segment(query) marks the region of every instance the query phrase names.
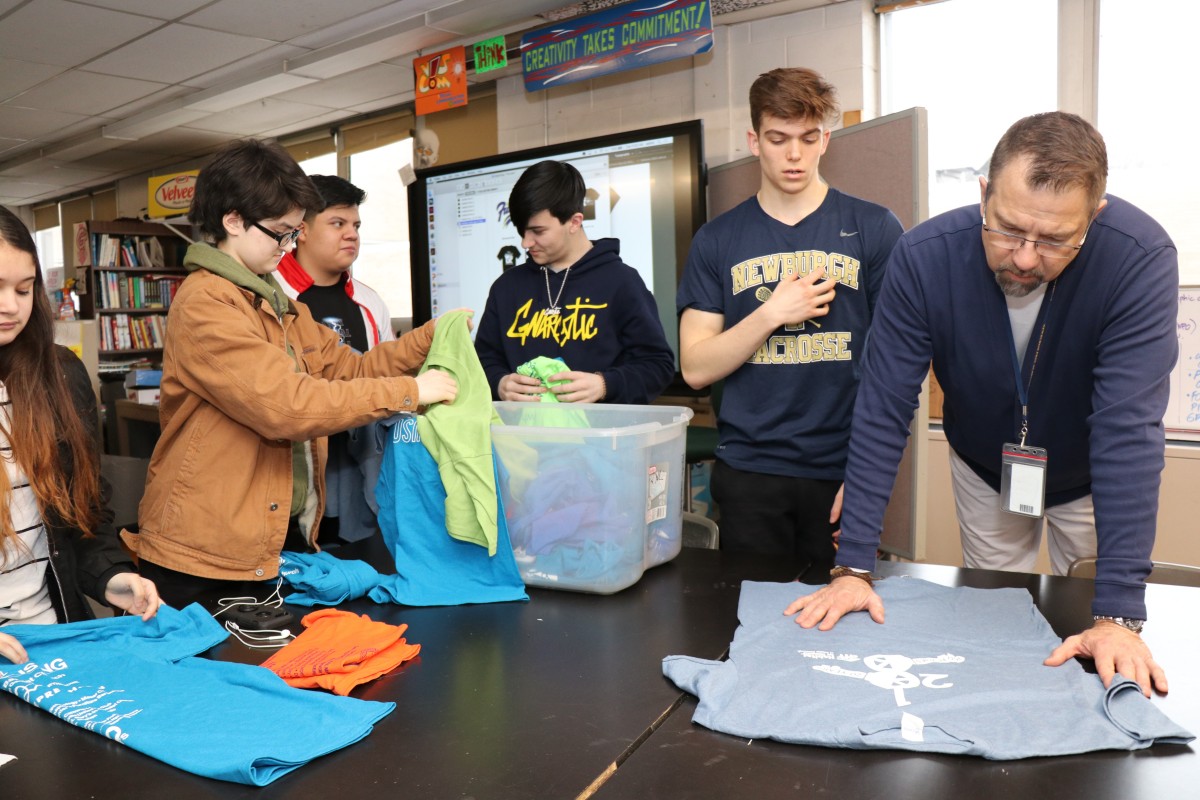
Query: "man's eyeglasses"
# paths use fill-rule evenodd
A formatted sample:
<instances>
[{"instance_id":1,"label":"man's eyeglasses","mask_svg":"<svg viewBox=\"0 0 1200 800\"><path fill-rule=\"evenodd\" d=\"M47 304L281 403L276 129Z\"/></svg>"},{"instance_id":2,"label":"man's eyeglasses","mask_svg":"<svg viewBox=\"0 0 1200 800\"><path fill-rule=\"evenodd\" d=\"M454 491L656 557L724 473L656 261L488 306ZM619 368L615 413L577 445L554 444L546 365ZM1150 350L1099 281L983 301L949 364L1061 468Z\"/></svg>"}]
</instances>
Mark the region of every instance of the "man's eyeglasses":
<instances>
[{"instance_id":1,"label":"man's eyeglasses","mask_svg":"<svg viewBox=\"0 0 1200 800\"><path fill-rule=\"evenodd\" d=\"M1064 259L1072 257L1080 250L1086 241L1087 234L1090 230L1090 221L1078 245L1054 243L1031 239L989 227L985 215L981 215L983 229L989 236L989 241L995 246L1002 249L1013 251L1021 249L1026 242L1033 245L1037 253L1043 257Z\"/></svg>"},{"instance_id":2,"label":"man's eyeglasses","mask_svg":"<svg viewBox=\"0 0 1200 800\"><path fill-rule=\"evenodd\" d=\"M251 225L276 241L280 248L286 248L296 243L301 232L299 228L290 231L282 234L274 233L257 222L253 222Z\"/></svg>"}]
</instances>

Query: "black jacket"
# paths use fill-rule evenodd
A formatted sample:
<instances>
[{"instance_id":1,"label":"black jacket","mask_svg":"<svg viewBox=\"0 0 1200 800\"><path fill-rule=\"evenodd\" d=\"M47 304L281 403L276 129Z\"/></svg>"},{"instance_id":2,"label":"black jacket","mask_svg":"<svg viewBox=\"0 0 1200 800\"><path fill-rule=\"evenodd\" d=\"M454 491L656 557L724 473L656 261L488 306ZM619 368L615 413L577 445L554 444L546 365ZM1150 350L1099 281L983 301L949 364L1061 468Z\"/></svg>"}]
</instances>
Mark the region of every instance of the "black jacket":
<instances>
[{"instance_id":1,"label":"black jacket","mask_svg":"<svg viewBox=\"0 0 1200 800\"><path fill-rule=\"evenodd\" d=\"M51 599L60 622L71 622L94 618L94 613L85 598L85 594L104 604L104 590L109 580L120 572L135 571L131 558L120 548L112 522L112 513L108 506L112 487L102 477L99 520L94 536L85 538L81 531L66 524L54 514L43 511L47 532L50 561L47 579ZM57 353L77 410L98 446L98 419L95 395L86 369L81 361L69 349L57 347ZM70 454L66 447L60 443L60 458L69 472L73 472Z\"/></svg>"}]
</instances>

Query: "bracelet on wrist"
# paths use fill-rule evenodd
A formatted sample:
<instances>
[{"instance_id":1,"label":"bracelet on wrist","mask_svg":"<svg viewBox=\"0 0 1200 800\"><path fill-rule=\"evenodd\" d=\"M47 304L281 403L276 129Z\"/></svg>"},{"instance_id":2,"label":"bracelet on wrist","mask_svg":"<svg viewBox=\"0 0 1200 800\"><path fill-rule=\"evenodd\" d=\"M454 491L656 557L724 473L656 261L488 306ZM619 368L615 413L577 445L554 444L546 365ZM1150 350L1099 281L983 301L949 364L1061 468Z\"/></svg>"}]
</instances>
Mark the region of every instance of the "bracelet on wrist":
<instances>
[{"instance_id":1,"label":"bracelet on wrist","mask_svg":"<svg viewBox=\"0 0 1200 800\"><path fill-rule=\"evenodd\" d=\"M870 586L874 587L875 578L871 573L857 570L844 566L835 566L830 572L831 581L841 577L854 577L864 581Z\"/></svg>"}]
</instances>

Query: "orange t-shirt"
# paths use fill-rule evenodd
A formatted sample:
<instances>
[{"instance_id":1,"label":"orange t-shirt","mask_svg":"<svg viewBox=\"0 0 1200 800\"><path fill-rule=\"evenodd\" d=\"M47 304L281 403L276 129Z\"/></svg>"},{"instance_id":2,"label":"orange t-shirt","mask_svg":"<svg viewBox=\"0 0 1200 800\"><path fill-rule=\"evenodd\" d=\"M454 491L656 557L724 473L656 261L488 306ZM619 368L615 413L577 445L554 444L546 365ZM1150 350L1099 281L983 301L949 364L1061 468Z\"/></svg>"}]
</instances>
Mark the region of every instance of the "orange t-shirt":
<instances>
[{"instance_id":1,"label":"orange t-shirt","mask_svg":"<svg viewBox=\"0 0 1200 800\"><path fill-rule=\"evenodd\" d=\"M397 626L371 620L368 616L334 609L323 609L306 615L302 620L305 630L293 641L273 654L262 666L275 672L289 685L299 688L325 688L339 695L348 695L353 688L383 675L419 653L420 645L407 643L403 635L407 628L404 624Z\"/></svg>"}]
</instances>

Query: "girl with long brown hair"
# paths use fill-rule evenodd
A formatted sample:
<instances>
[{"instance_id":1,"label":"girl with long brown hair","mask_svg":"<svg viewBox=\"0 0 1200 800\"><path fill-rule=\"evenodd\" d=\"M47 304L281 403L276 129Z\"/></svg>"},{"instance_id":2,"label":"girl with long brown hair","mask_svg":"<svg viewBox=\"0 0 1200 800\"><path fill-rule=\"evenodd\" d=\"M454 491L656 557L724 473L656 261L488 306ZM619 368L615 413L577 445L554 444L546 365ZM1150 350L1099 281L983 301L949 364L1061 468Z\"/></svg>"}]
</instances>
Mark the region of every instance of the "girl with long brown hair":
<instances>
[{"instance_id":1,"label":"girl with long brown hair","mask_svg":"<svg viewBox=\"0 0 1200 800\"><path fill-rule=\"evenodd\" d=\"M160 603L154 584L136 574L131 561L117 545L107 504L109 486L100 477L95 396L85 367L72 352L54 343L54 323L33 239L25 225L8 210L0 206L0 656L19 664L28 659L18 640L2 631L6 625L78 621L94 616L84 594L150 620Z\"/></svg>"}]
</instances>

